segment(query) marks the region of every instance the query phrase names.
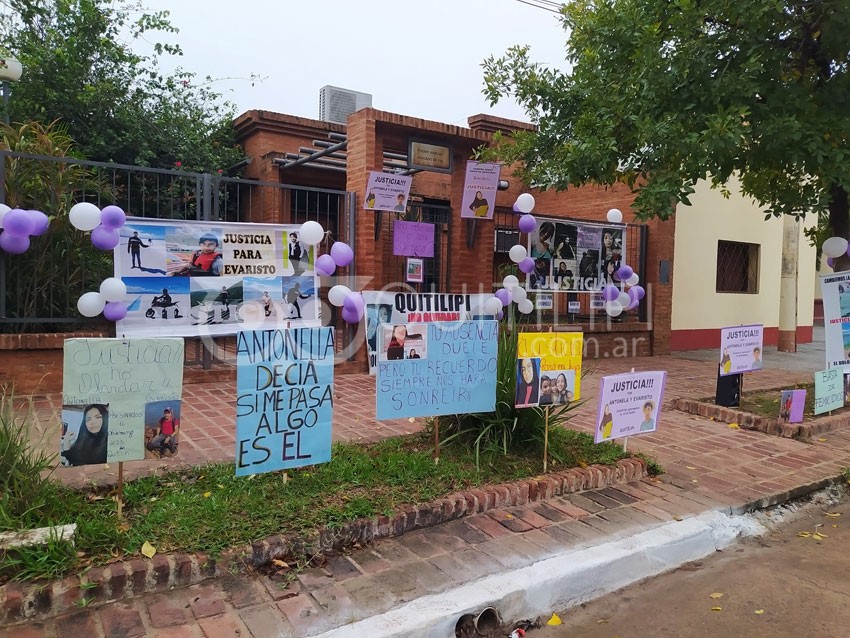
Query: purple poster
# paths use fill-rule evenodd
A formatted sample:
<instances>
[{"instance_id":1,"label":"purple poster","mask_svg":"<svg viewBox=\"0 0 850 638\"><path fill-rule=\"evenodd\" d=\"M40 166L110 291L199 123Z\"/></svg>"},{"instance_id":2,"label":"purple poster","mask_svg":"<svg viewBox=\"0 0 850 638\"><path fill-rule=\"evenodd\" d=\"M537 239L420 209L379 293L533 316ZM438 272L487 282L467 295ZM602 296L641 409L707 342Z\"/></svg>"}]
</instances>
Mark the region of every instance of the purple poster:
<instances>
[{"instance_id":1,"label":"purple poster","mask_svg":"<svg viewBox=\"0 0 850 638\"><path fill-rule=\"evenodd\" d=\"M376 210L402 212L406 210L409 193L413 177L409 175L400 175L375 171L371 171L368 182L364 204L364 210Z\"/></svg>"},{"instance_id":2,"label":"purple poster","mask_svg":"<svg viewBox=\"0 0 850 638\"><path fill-rule=\"evenodd\" d=\"M466 173L461 209L461 218L467 218L492 219L494 213L496 196L500 174L500 165L491 163L481 163L473 161L467 161Z\"/></svg>"},{"instance_id":3,"label":"purple poster","mask_svg":"<svg viewBox=\"0 0 850 638\"><path fill-rule=\"evenodd\" d=\"M799 423L803 421L803 415L806 398L806 389L798 389L796 390L785 390L781 391L779 421L787 423Z\"/></svg>"},{"instance_id":4,"label":"purple poster","mask_svg":"<svg viewBox=\"0 0 850 638\"><path fill-rule=\"evenodd\" d=\"M435 228L434 224L396 220L393 224L393 254L397 256L403 256L427 258L434 258L434 236Z\"/></svg>"}]
</instances>

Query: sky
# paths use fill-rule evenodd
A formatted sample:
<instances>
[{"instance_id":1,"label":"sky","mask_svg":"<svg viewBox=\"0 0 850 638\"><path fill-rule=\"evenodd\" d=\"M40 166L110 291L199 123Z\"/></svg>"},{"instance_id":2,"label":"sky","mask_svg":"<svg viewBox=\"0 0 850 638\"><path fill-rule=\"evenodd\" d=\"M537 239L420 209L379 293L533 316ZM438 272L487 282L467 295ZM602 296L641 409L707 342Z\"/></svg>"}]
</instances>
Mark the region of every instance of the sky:
<instances>
[{"instance_id":1,"label":"sky","mask_svg":"<svg viewBox=\"0 0 850 638\"><path fill-rule=\"evenodd\" d=\"M178 42L185 55L167 59L160 67L167 72L179 65L200 77L233 78L214 82L212 87L237 106L237 113L259 109L318 119L320 87L330 85L371 94L374 108L462 126L470 115L484 113L520 120L528 119L514 101L504 101L491 108L483 95L483 60L490 55L500 56L513 44L530 44L532 59L557 68L565 68L565 34L555 14L514 0L257 0L141 0L148 10L169 10L172 24L181 30L177 36L150 37L150 41ZM251 86L251 74L264 78ZM145 54L145 44L140 42L136 49Z\"/></svg>"}]
</instances>

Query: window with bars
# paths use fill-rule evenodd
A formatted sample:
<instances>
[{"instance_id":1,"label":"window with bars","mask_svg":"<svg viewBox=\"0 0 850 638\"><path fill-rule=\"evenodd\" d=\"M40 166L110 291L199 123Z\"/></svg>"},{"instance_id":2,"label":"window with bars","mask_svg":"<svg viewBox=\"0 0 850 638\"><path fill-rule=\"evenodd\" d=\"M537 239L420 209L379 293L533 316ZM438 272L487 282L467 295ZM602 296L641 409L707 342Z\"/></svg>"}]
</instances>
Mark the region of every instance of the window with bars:
<instances>
[{"instance_id":1,"label":"window with bars","mask_svg":"<svg viewBox=\"0 0 850 638\"><path fill-rule=\"evenodd\" d=\"M756 244L723 240L719 240L717 250L716 287L716 293L732 293L757 294L759 289L759 265L760 245Z\"/></svg>"}]
</instances>

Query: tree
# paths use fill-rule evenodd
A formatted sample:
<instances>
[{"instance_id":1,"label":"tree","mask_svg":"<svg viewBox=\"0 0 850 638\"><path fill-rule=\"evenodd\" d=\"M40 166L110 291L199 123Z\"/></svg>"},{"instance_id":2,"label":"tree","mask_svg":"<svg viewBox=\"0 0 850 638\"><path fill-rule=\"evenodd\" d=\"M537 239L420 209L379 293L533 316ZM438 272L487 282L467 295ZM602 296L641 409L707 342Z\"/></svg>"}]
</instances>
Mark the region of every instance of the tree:
<instances>
[{"instance_id":1,"label":"tree","mask_svg":"<svg viewBox=\"0 0 850 638\"><path fill-rule=\"evenodd\" d=\"M740 176L742 191L759 202L772 215L817 213L827 220L832 233L850 239L848 196L850 189L850 83L847 78L850 61L850 2L843 0L575 0L562 8L561 23L569 34L567 52L568 72L545 67L531 61L528 47L513 47L502 58L485 60L485 93L493 104L507 95L516 97L538 129L501 142L496 151L508 161L522 160L524 177L531 183L558 189L589 183L610 184L620 180L636 190L635 208L642 218L671 216L677 202L686 203L698 180L706 179L720 189L734 173Z\"/></svg>"},{"instance_id":2,"label":"tree","mask_svg":"<svg viewBox=\"0 0 850 638\"><path fill-rule=\"evenodd\" d=\"M24 75L14 88L10 109L13 122L62 122L80 153L88 159L166 168L177 166L201 172L211 172L231 166L244 157L236 145L232 123L235 108L210 88L211 78L201 81L191 73L180 70L167 77L158 71L161 56L182 54L178 45L154 43L150 56L140 55L131 47L154 34L175 34L177 30L169 21L167 12L148 13L132 0L6 0L6 11L0 15L0 39L24 65Z\"/></svg>"}]
</instances>

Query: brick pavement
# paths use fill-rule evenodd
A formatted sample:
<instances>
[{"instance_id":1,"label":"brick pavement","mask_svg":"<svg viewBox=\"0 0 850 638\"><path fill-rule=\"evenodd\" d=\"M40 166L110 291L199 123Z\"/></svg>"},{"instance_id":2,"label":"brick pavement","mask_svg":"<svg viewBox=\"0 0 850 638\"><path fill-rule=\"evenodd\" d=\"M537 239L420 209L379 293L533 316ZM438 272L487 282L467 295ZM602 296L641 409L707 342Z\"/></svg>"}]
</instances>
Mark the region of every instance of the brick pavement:
<instances>
[{"instance_id":1,"label":"brick pavement","mask_svg":"<svg viewBox=\"0 0 850 638\"><path fill-rule=\"evenodd\" d=\"M546 500L524 508L496 510L382 541L302 572L290 583L275 582L267 576L231 576L183 590L144 596L5 630L9 638L63 638L77 635L190 637L307 636L382 612L425 593L435 593L502 570L518 567L562 552L599 543L715 508L747 508L837 476L842 468L850 466L850 428L842 428L809 443L749 431L668 409L660 418L658 432L630 440L630 449L650 453L667 471L660 479L643 481ZM583 384L583 396L591 398L575 409L571 427L590 432L595 428L595 395L601 375L631 368L668 370L667 398L711 396L714 386L714 365L676 357L656 357L651 359L601 360ZM373 381L364 376L337 379L338 405L347 402L350 412L334 434L338 438L372 440L386 434L401 433L373 421ZM745 391L787 385L812 378L807 370L767 370L747 377ZM187 398L206 397L209 414L225 403L226 383L215 388L187 387ZM227 449L218 448L219 460L232 459L232 435ZM392 426L409 432L421 426L403 421Z\"/></svg>"}]
</instances>

